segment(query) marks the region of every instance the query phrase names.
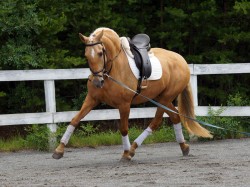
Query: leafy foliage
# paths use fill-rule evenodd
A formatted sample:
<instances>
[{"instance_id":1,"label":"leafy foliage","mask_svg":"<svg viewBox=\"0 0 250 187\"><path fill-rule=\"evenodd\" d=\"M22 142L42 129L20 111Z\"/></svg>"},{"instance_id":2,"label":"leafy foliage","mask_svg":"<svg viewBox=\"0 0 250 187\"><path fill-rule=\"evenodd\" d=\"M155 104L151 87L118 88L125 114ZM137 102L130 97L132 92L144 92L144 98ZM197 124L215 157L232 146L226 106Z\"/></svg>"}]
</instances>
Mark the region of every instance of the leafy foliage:
<instances>
[{"instance_id":1,"label":"leafy foliage","mask_svg":"<svg viewBox=\"0 0 250 187\"><path fill-rule=\"evenodd\" d=\"M227 107L221 107L217 110L212 110L211 106L208 113L210 115L207 117L202 117L198 118L204 121L226 129L226 130L219 129L213 128L207 128L213 133L214 139L220 139L233 138L242 137L242 134L238 133L241 132L249 131L249 118L231 117L222 117L220 116L226 108ZM228 106L243 106L247 104L249 105L249 100L245 99L238 93L234 94L236 95L229 95L227 100Z\"/></svg>"},{"instance_id":2,"label":"leafy foliage","mask_svg":"<svg viewBox=\"0 0 250 187\"><path fill-rule=\"evenodd\" d=\"M210 115L207 117L200 117L200 119L211 124L215 124L215 125L226 129L228 130L224 130L215 128L208 127L207 129L211 131L213 135L213 139L221 139L232 138L236 138L236 135L239 135L235 132L237 131L239 127L238 127L240 123L235 118L231 117L223 117L219 116L225 109L226 108L222 107L221 108L217 110L212 110L210 107L208 114ZM203 138L202 138L200 139L205 139Z\"/></svg>"},{"instance_id":3,"label":"leafy foliage","mask_svg":"<svg viewBox=\"0 0 250 187\"><path fill-rule=\"evenodd\" d=\"M42 151L47 150L49 145L48 139L49 135L49 130L46 125L32 125L31 127L27 127L26 130L29 133L26 138L26 142L28 147Z\"/></svg>"},{"instance_id":4,"label":"leafy foliage","mask_svg":"<svg viewBox=\"0 0 250 187\"><path fill-rule=\"evenodd\" d=\"M228 98L227 105L230 106L249 106L250 104L250 102L249 97L245 96L242 96L238 91L237 93L229 95ZM250 132L250 117L235 117L236 120L239 121L240 127L239 129L246 132Z\"/></svg>"}]
</instances>

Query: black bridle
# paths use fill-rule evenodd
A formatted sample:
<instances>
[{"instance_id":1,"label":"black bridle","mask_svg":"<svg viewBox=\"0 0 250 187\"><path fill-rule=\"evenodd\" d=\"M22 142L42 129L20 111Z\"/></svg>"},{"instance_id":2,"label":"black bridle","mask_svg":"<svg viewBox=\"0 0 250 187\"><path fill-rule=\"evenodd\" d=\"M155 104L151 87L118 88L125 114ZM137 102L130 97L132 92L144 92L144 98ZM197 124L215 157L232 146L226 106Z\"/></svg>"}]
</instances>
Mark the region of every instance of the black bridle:
<instances>
[{"instance_id":1,"label":"black bridle","mask_svg":"<svg viewBox=\"0 0 250 187\"><path fill-rule=\"evenodd\" d=\"M112 62L117 58L121 51L121 47L118 53L113 59L107 60L107 53L105 49L105 47L101 41L98 42L85 44L86 47L89 47L94 46L100 44L102 45L102 49L103 61L103 68L101 70L97 71L95 71L89 66L91 72L93 76L103 77L105 74L109 74L112 68ZM111 62L111 66L109 70L106 69L107 63L108 63ZM99 73L101 73L102 71L102 75L99 75Z\"/></svg>"}]
</instances>

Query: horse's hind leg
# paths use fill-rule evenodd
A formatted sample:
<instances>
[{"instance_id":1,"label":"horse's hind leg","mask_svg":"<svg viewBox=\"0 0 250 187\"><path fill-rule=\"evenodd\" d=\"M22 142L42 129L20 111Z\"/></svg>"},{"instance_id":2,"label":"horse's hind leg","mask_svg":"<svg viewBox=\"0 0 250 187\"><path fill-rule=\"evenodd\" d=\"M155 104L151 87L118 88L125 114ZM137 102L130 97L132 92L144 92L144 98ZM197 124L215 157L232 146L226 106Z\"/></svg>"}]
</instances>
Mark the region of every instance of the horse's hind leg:
<instances>
[{"instance_id":1,"label":"horse's hind leg","mask_svg":"<svg viewBox=\"0 0 250 187\"><path fill-rule=\"evenodd\" d=\"M165 110L161 108L157 108L156 115L155 113L155 117L152 121L147 129L145 129L143 133L132 143L129 153L132 158L135 154L135 151L137 147L141 145L142 143L147 137L149 135L158 128L162 121L162 118Z\"/></svg>"},{"instance_id":2,"label":"horse's hind leg","mask_svg":"<svg viewBox=\"0 0 250 187\"><path fill-rule=\"evenodd\" d=\"M130 155L132 158L135 154L135 151L137 147L141 145L144 140L145 140L147 136L151 134L151 132L156 130L159 126L161 124L164 112L165 112L169 115L170 119L174 124L174 128L176 139L180 146L183 154L183 156L187 156L189 153L189 145L185 143L184 136L183 137L182 127L180 121L179 115L173 113L165 110L161 108L157 108L156 114L154 119L152 121L147 129L135 140L131 146L130 151ZM175 107L174 107L172 103L168 103L170 104L165 105L169 108L175 111L177 111Z\"/></svg>"},{"instance_id":3,"label":"horse's hind leg","mask_svg":"<svg viewBox=\"0 0 250 187\"><path fill-rule=\"evenodd\" d=\"M182 130L182 127L179 115L176 114L169 111L166 111L166 112L169 116L171 121L173 122L174 126L174 130L176 138L176 140L179 144L183 154L183 156L187 156L189 153L189 145L185 143L185 141ZM178 112L177 110L172 103L168 103L170 104L167 104L167 107L174 111Z\"/></svg>"}]
</instances>

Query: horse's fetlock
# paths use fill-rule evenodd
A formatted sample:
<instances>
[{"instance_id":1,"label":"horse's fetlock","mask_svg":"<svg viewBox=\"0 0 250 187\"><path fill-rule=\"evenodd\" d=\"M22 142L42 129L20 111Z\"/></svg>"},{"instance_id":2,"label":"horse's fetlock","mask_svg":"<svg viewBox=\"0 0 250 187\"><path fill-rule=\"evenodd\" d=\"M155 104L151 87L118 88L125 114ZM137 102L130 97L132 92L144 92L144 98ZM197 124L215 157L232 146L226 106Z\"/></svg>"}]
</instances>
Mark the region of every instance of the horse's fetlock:
<instances>
[{"instance_id":1,"label":"horse's fetlock","mask_svg":"<svg viewBox=\"0 0 250 187\"><path fill-rule=\"evenodd\" d=\"M123 154L121 159L122 161L127 160L127 161L131 160L132 157L130 156L130 152L126 150L123 152Z\"/></svg>"},{"instance_id":2,"label":"horse's fetlock","mask_svg":"<svg viewBox=\"0 0 250 187\"><path fill-rule=\"evenodd\" d=\"M133 142L129 151L129 155L132 157L134 157L135 153L135 151L138 146L136 142Z\"/></svg>"},{"instance_id":3,"label":"horse's fetlock","mask_svg":"<svg viewBox=\"0 0 250 187\"><path fill-rule=\"evenodd\" d=\"M57 152L63 153L64 151L64 147L66 146L62 143L61 142L55 150Z\"/></svg>"},{"instance_id":4,"label":"horse's fetlock","mask_svg":"<svg viewBox=\"0 0 250 187\"><path fill-rule=\"evenodd\" d=\"M179 145L180 145L183 155L184 156L188 156L189 154L190 148L188 144L184 143L180 143Z\"/></svg>"}]
</instances>

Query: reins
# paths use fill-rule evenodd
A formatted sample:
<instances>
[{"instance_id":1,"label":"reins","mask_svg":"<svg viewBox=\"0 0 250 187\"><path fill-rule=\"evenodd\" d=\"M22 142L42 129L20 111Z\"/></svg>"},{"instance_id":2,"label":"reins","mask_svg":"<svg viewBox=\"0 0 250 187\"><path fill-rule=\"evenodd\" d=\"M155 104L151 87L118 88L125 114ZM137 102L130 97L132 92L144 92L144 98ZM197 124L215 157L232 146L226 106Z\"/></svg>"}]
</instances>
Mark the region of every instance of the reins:
<instances>
[{"instance_id":1,"label":"reins","mask_svg":"<svg viewBox=\"0 0 250 187\"><path fill-rule=\"evenodd\" d=\"M154 100L147 97L128 87L128 86L121 82L115 79L108 74L103 74L106 76L111 80L119 85L136 94L137 95L142 97L149 101L155 105L168 111L184 117L190 120L196 121L197 122L205 126L214 128L224 130L238 133L243 134L249 136L250 136L250 133L246 132L236 131L228 129L211 124L200 120L195 119L185 115L181 114L180 113L173 110L167 107L166 106L159 103Z\"/></svg>"}]
</instances>

